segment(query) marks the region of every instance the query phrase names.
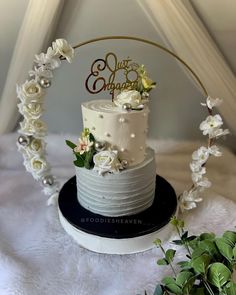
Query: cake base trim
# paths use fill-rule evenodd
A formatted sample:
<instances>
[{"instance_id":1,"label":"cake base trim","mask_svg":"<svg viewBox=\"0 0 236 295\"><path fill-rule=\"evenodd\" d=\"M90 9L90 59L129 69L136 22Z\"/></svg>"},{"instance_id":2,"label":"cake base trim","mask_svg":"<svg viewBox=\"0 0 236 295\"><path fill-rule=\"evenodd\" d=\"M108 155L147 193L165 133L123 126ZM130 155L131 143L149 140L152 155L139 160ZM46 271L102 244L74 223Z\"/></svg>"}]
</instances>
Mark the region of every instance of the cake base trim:
<instances>
[{"instance_id":1,"label":"cake base trim","mask_svg":"<svg viewBox=\"0 0 236 295\"><path fill-rule=\"evenodd\" d=\"M152 206L146 210L138 214L122 217L107 217L90 212L81 206L77 200L76 180L73 176L63 187L59 196L58 203L60 222L67 233L73 237L75 241L83 247L95 252L111 254L129 254L144 251L154 247L154 241L157 237L165 240L169 238L172 232L172 227L169 223L170 217L177 213L177 202L176 195L171 185L164 179L157 175L156 178L156 188L155 199Z\"/></svg>"}]
</instances>

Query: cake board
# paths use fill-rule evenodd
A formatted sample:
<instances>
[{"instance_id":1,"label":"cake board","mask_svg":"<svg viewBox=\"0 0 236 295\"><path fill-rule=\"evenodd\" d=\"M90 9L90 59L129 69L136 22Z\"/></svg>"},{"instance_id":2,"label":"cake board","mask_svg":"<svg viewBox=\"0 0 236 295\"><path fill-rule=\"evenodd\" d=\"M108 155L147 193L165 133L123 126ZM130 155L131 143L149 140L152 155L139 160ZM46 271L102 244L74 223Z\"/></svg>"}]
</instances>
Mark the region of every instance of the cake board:
<instances>
[{"instance_id":1,"label":"cake board","mask_svg":"<svg viewBox=\"0 0 236 295\"><path fill-rule=\"evenodd\" d=\"M155 239L168 240L174 227L168 223L172 215L177 214L177 200L175 192L171 185L165 179L156 174L156 183L155 198L151 207L140 213L131 216L111 217L107 217L96 214L87 210L80 205L77 199L76 176L72 177L69 181L65 183L60 192L58 202L59 217L62 226L69 235L80 245L85 248L95 252L109 254L129 254L136 253L148 250L154 247L154 243Z\"/></svg>"}]
</instances>

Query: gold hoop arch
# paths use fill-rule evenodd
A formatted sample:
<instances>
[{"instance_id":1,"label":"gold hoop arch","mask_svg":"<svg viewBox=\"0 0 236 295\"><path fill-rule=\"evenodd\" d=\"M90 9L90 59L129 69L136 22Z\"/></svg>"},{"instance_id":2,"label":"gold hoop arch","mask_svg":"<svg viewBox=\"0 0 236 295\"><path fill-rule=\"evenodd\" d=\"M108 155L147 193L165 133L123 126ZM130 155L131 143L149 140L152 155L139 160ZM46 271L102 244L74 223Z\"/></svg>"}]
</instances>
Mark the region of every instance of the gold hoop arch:
<instances>
[{"instance_id":1,"label":"gold hoop arch","mask_svg":"<svg viewBox=\"0 0 236 295\"><path fill-rule=\"evenodd\" d=\"M177 60L183 65L187 68L187 69L194 77L198 83L201 88L201 89L206 96L208 96L208 93L206 88L202 82L199 77L189 65L181 58L176 54L170 50L158 43L154 42L153 41L137 37L129 36L103 36L105 37L100 37L88 40L84 42L82 42L72 47L75 49L77 49L83 46L93 43L101 41L110 40L131 40L140 42L148 44L153 46L162 50L173 57Z\"/></svg>"}]
</instances>

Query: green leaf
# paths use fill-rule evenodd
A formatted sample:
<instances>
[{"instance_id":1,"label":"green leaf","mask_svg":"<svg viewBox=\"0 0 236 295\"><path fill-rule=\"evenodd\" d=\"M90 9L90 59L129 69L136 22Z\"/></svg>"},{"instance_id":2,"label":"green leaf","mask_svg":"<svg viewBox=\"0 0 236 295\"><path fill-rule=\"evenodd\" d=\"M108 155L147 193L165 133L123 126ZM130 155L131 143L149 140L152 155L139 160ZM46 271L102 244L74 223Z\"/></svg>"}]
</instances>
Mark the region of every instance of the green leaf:
<instances>
[{"instance_id":1,"label":"green leaf","mask_svg":"<svg viewBox=\"0 0 236 295\"><path fill-rule=\"evenodd\" d=\"M193 295L205 295L206 294L204 290L206 289L202 287L199 288L197 287L193 289L192 289L190 294Z\"/></svg>"},{"instance_id":2,"label":"green leaf","mask_svg":"<svg viewBox=\"0 0 236 295\"><path fill-rule=\"evenodd\" d=\"M203 233L199 236L200 240L207 240L205 239L210 240L214 240L215 236L215 234L213 233Z\"/></svg>"},{"instance_id":3,"label":"green leaf","mask_svg":"<svg viewBox=\"0 0 236 295\"><path fill-rule=\"evenodd\" d=\"M191 272L187 271L183 271L181 272L177 275L176 280L177 285L181 287L182 289L184 286L190 278L194 276L195 275Z\"/></svg>"},{"instance_id":4,"label":"green leaf","mask_svg":"<svg viewBox=\"0 0 236 295\"><path fill-rule=\"evenodd\" d=\"M183 288L183 294L190 294L190 292L192 289L195 282L195 277L193 276L189 278L185 284Z\"/></svg>"},{"instance_id":5,"label":"green leaf","mask_svg":"<svg viewBox=\"0 0 236 295\"><path fill-rule=\"evenodd\" d=\"M175 284L176 283L174 278L172 277L166 276L168 277L164 277L162 281L163 283L163 284L167 285L171 284Z\"/></svg>"},{"instance_id":6,"label":"green leaf","mask_svg":"<svg viewBox=\"0 0 236 295\"><path fill-rule=\"evenodd\" d=\"M181 295L183 294L181 289L178 285L173 283L174 284L170 284L166 285L166 288L173 293L177 295Z\"/></svg>"},{"instance_id":7,"label":"green leaf","mask_svg":"<svg viewBox=\"0 0 236 295\"><path fill-rule=\"evenodd\" d=\"M217 247L220 253L230 262L232 261L233 257L233 250L231 246L226 242L225 238L216 238L215 241Z\"/></svg>"},{"instance_id":8,"label":"green leaf","mask_svg":"<svg viewBox=\"0 0 236 295\"><path fill-rule=\"evenodd\" d=\"M183 245L183 241L181 240L173 240L172 242L177 245Z\"/></svg>"},{"instance_id":9,"label":"green leaf","mask_svg":"<svg viewBox=\"0 0 236 295\"><path fill-rule=\"evenodd\" d=\"M224 292L228 295L236 295L236 283L232 281L229 282L229 284L228 282L224 288Z\"/></svg>"},{"instance_id":10,"label":"green leaf","mask_svg":"<svg viewBox=\"0 0 236 295\"><path fill-rule=\"evenodd\" d=\"M206 250L201 248L196 248L192 253L192 259L194 259L204 254L205 252L206 254Z\"/></svg>"},{"instance_id":11,"label":"green leaf","mask_svg":"<svg viewBox=\"0 0 236 295\"><path fill-rule=\"evenodd\" d=\"M153 295L163 295L163 291L161 285L157 285L156 287Z\"/></svg>"},{"instance_id":12,"label":"green leaf","mask_svg":"<svg viewBox=\"0 0 236 295\"><path fill-rule=\"evenodd\" d=\"M65 141L68 146L72 149L74 149L76 146L77 145L68 140L67 140Z\"/></svg>"},{"instance_id":13,"label":"green leaf","mask_svg":"<svg viewBox=\"0 0 236 295\"><path fill-rule=\"evenodd\" d=\"M74 165L78 167L84 167L84 161L82 159L78 159L74 161Z\"/></svg>"},{"instance_id":14,"label":"green leaf","mask_svg":"<svg viewBox=\"0 0 236 295\"><path fill-rule=\"evenodd\" d=\"M90 151L86 153L84 164L85 168L87 169L91 169L93 166L93 157L94 151L93 149L91 150Z\"/></svg>"},{"instance_id":15,"label":"green leaf","mask_svg":"<svg viewBox=\"0 0 236 295\"><path fill-rule=\"evenodd\" d=\"M226 231L223 235L223 237L231 247L234 247L236 243L236 232L230 231Z\"/></svg>"},{"instance_id":16,"label":"green leaf","mask_svg":"<svg viewBox=\"0 0 236 295\"><path fill-rule=\"evenodd\" d=\"M236 245L235 245L232 251L233 251L234 260L235 258L236 260Z\"/></svg>"},{"instance_id":17,"label":"green leaf","mask_svg":"<svg viewBox=\"0 0 236 295\"><path fill-rule=\"evenodd\" d=\"M169 264L170 263L172 262L176 252L176 250L170 249L168 249L165 254L165 257Z\"/></svg>"},{"instance_id":18,"label":"green leaf","mask_svg":"<svg viewBox=\"0 0 236 295\"><path fill-rule=\"evenodd\" d=\"M188 236L188 231L185 231L181 236L182 241L183 240L187 240L186 239Z\"/></svg>"},{"instance_id":19,"label":"green leaf","mask_svg":"<svg viewBox=\"0 0 236 295\"><path fill-rule=\"evenodd\" d=\"M157 264L160 265L167 265L170 263L164 258L162 259L157 260Z\"/></svg>"},{"instance_id":20,"label":"green leaf","mask_svg":"<svg viewBox=\"0 0 236 295\"><path fill-rule=\"evenodd\" d=\"M208 270L208 272L207 277L210 283L215 286L221 291L222 286L223 286L227 283L231 276L231 273L229 269L222 263L217 262L212 264L211 264Z\"/></svg>"},{"instance_id":21,"label":"green leaf","mask_svg":"<svg viewBox=\"0 0 236 295\"><path fill-rule=\"evenodd\" d=\"M209 266L209 265L211 261L211 257L207 254L202 254L202 255L194 259L193 259L191 264L193 268L196 273L205 274L208 266Z\"/></svg>"},{"instance_id":22,"label":"green leaf","mask_svg":"<svg viewBox=\"0 0 236 295\"><path fill-rule=\"evenodd\" d=\"M219 253L214 242L210 240L202 240L204 241L200 241L198 245L199 249L205 250L205 252L209 252L207 253L211 256L219 256Z\"/></svg>"},{"instance_id":23,"label":"green leaf","mask_svg":"<svg viewBox=\"0 0 236 295\"><path fill-rule=\"evenodd\" d=\"M90 141L95 142L95 139L92 133L89 133L89 141L92 142Z\"/></svg>"},{"instance_id":24,"label":"green leaf","mask_svg":"<svg viewBox=\"0 0 236 295\"><path fill-rule=\"evenodd\" d=\"M177 263L181 268L183 270L189 269L192 268L191 265L190 261L181 261Z\"/></svg>"}]
</instances>

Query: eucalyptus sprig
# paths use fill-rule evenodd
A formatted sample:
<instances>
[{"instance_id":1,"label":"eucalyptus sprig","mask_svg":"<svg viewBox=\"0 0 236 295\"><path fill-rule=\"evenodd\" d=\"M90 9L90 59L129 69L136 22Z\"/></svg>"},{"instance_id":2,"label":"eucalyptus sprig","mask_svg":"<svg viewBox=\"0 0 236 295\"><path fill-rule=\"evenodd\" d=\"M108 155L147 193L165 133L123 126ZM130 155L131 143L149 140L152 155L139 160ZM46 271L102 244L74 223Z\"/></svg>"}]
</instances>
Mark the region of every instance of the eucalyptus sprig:
<instances>
[{"instance_id":1,"label":"eucalyptus sprig","mask_svg":"<svg viewBox=\"0 0 236 295\"><path fill-rule=\"evenodd\" d=\"M225 231L221 237L216 237L214 233L203 233L198 236L189 236L188 231L184 230L184 222L173 217L170 222L176 229L180 239L172 241L174 244L185 247L187 252L186 256L187 260L181 261L177 263L179 270L178 274L174 269L173 262L176 252L176 250L172 249L164 250L161 240L157 239L155 242L156 246L160 249L165 256L157 261L157 265L170 265L174 275L173 277L169 276L163 278L162 284L158 284L153 295L167 295L171 294L182 295L236 295L236 283L233 279L233 272L236 271L236 232L232 231Z\"/></svg>"}]
</instances>

